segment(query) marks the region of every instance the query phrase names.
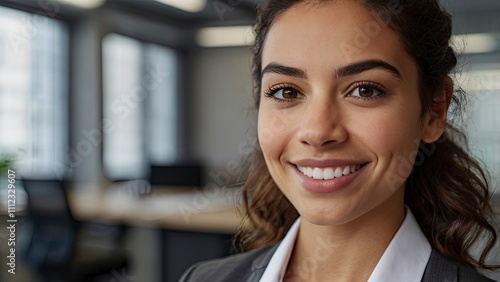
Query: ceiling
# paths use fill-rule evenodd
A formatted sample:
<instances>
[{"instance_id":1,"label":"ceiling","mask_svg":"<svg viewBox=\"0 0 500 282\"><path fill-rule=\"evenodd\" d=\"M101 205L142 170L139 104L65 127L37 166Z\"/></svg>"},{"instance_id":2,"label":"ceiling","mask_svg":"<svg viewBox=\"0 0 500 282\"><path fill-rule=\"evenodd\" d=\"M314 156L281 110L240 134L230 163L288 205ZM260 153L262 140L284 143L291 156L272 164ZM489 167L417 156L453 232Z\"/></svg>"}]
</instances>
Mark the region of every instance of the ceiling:
<instances>
[{"instance_id":1,"label":"ceiling","mask_svg":"<svg viewBox=\"0 0 500 282\"><path fill-rule=\"evenodd\" d=\"M157 15L158 17L167 18L186 24L193 25L232 25L240 23L243 24L249 24L253 22L256 15L255 10L258 0L207 0L207 4L204 10L198 13L190 13L165 5L153 0L107 0L105 6L120 9L130 10L136 12L141 11Z\"/></svg>"},{"instance_id":2,"label":"ceiling","mask_svg":"<svg viewBox=\"0 0 500 282\"><path fill-rule=\"evenodd\" d=\"M204 21L208 22L224 24L229 24L234 21L253 21L255 17L255 8L267 0L207 0L207 5L204 11L200 13L194 14L187 13L164 5L152 0L106 0L109 2L119 6L132 6L151 11L157 12L177 18L180 20L185 20L199 23ZM500 0L439 0L447 10L453 13L469 13L489 11L496 11L500 12ZM224 8L223 16L220 15Z\"/></svg>"},{"instance_id":3,"label":"ceiling","mask_svg":"<svg viewBox=\"0 0 500 282\"><path fill-rule=\"evenodd\" d=\"M204 10L198 13L190 13L170 7L153 0L106 0L104 7L128 11L138 14L143 14L150 18L157 18L163 20L175 21L182 25L200 26L207 25L222 25L249 24L253 22L255 18L255 6L267 0L207 0L207 5ZM489 11L489 12L496 11L500 12L500 0L440 0L448 11L454 14L471 13ZM22 8L34 11L40 10L40 0L0 0L3 5L8 5ZM61 5L60 9L62 16L74 16L82 13L82 11L68 6Z\"/></svg>"},{"instance_id":4,"label":"ceiling","mask_svg":"<svg viewBox=\"0 0 500 282\"><path fill-rule=\"evenodd\" d=\"M488 11L500 11L500 1L496 0L440 0L443 4L450 12L455 13L481 12Z\"/></svg>"}]
</instances>

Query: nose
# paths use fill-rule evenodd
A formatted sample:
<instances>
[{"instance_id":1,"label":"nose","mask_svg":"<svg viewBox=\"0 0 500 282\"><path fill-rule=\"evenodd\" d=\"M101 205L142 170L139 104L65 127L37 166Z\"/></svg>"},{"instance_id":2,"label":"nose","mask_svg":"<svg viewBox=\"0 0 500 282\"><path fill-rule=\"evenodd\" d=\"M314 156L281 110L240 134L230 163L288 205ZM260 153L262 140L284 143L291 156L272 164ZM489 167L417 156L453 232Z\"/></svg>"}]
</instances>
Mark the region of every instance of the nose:
<instances>
[{"instance_id":1,"label":"nose","mask_svg":"<svg viewBox=\"0 0 500 282\"><path fill-rule=\"evenodd\" d=\"M327 99L317 99L314 101L310 101L303 109L298 135L299 141L303 144L316 147L323 147L329 145L342 143L347 139L348 134L343 122L343 115L339 108L339 106L335 103Z\"/></svg>"}]
</instances>

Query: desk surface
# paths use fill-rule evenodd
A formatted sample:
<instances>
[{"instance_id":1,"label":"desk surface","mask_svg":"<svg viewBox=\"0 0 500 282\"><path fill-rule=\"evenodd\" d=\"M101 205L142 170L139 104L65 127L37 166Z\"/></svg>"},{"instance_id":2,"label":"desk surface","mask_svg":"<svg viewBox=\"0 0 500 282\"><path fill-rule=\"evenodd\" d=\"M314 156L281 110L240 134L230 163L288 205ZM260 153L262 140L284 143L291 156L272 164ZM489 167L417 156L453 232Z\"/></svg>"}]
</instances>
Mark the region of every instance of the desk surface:
<instances>
[{"instance_id":1,"label":"desk surface","mask_svg":"<svg viewBox=\"0 0 500 282\"><path fill-rule=\"evenodd\" d=\"M235 188L204 190L191 188L155 187L151 193L143 197L134 197L119 189L109 189L105 192L79 187L71 190L68 194L70 204L74 217L81 220L106 221L120 222L125 224L148 227L157 227L173 229L223 233L233 233L239 225L241 217L239 212L241 205L238 201L240 194L240 190Z\"/></svg>"}]
</instances>

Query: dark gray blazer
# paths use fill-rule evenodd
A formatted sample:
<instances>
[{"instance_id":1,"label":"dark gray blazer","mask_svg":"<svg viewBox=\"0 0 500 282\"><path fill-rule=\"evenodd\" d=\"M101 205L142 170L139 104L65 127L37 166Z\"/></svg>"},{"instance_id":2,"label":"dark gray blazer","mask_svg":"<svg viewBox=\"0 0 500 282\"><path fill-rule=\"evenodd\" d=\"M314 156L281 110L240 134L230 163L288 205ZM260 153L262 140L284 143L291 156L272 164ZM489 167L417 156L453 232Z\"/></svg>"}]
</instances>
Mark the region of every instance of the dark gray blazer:
<instances>
[{"instance_id":1,"label":"dark gray blazer","mask_svg":"<svg viewBox=\"0 0 500 282\"><path fill-rule=\"evenodd\" d=\"M179 282L259 282L268 264L278 245L276 245L260 248L240 254L197 264L188 269L180 278ZM432 250L431 256L428 263L423 277L421 282L484 282L493 281L453 262L445 258L436 250Z\"/></svg>"}]
</instances>

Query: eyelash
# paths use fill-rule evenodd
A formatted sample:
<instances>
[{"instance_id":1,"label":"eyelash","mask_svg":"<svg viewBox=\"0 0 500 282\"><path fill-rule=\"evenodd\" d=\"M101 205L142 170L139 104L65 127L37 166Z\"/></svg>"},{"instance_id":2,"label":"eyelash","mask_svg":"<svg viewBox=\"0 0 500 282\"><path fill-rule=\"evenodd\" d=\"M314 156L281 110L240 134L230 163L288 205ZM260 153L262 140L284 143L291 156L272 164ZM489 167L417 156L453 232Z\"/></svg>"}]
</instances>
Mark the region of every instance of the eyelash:
<instances>
[{"instance_id":1,"label":"eyelash","mask_svg":"<svg viewBox=\"0 0 500 282\"><path fill-rule=\"evenodd\" d=\"M368 100L372 100L384 97L386 94L387 96L388 91L386 88L379 84L373 82L367 81L362 81L355 83L355 85L348 91L348 95L356 99L368 101ZM376 96L372 97L360 97L349 95L355 90L363 86L368 87L373 89L379 92L380 93Z\"/></svg>"},{"instance_id":2,"label":"eyelash","mask_svg":"<svg viewBox=\"0 0 500 282\"><path fill-rule=\"evenodd\" d=\"M379 84L369 81L359 81L354 84L347 93L346 97L347 96L363 101L370 101L381 98L387 95L388 92L386 88ZM291 102L296 99L284 99L276 98L275 94L281 90L288 89L292 89L298 93L302 95L300 91L294 86L290 84L280 83L282 84L277 84L270 87L266 90L264 90L264 94L266 98L270 98L277 102L284 103ZM351 95L354 91L362 86L370 88L378 92L378 95L373 97L363 97L355 96Z\"/></svg>"},{"instance_id":3,"label":"eyelash","mask_svg":"<svg viewBox=\"0 0 500 282\"><path fill-rule=\"evenodd\" d=\"M275 101L283 103L290 102L293 100L291 99L281 99L277 98L274 96L278 91L286 89L292 89L300 94L301 94L293 85L287 84L278 84L270 87L266 90L264 90L264 94L266 98L270 98L274 100Z\"/></svg>"},{"instance_id":4,"label":"eyelash","mask_svg":"<svg viewBox=\"0 0 500 282\"><path fill-rule=\"evenodd\" d=\"M376 99L381 98L387 95L388 91L386 88L379 84L373 82L367 81L359 81L361 82L356 82L354 86L349 90L347 96L349 96L359 100L367 101ZM279 99L274 96L278 91L286 89L292 89L300 94L302 94L293 85L287 84L278 84L272 86L268 89L264 91L265 98L270 98L278 102L287 103L285 102L290 102L295 99ZM354 96L350 95L353 91L362 86L368 87L373 89L379 92L378 96L370 97L362 97Z\"/></svg>"}]
</instances>

